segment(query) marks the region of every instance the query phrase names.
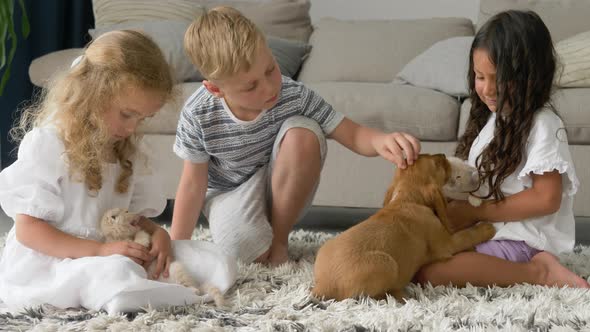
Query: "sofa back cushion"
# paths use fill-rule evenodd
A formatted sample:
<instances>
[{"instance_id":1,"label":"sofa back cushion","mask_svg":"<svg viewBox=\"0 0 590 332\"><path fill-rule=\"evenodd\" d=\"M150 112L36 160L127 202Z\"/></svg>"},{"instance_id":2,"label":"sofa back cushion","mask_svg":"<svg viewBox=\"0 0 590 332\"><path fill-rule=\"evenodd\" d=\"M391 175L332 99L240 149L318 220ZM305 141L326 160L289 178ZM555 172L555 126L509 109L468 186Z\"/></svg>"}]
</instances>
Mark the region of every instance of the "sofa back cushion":
<instances>
[{"instance_id":1,"label":"sofa back cushion","mask_svg":"<svg viewBox=\"0 0 590 332\"><path fill-rule=\"evenodd\" d=\"M205 8L197 2L190 0L176 0L170 1L148 0L92 0L96 28L101 28L122 23L150 21L154 20L158 21L167 20L182 21L189 22L203 13Z\"/></svg>"},{"instance_id":2,"label":"sofa back cushion","mask_svg":"<svg viewBox=\"0 0 590 332\"><path fill-rule=\"evenodd\" d=\"M282 38L300 41L307 42L312 31L311 19L309 14L310 6L310 0L282 0L252 1L236 0L232 1L220 0L200 0L208 9L220 5L228 5L234 7L247 17L253 21L265 34Z\"/></svg>"},{"instance_id":3,"label":"sofa back cushion","mask_svg":"<svg viewBox=\"0 0 590 332\"><path fill-rule=\"evenodd\" d=\"M439 18L404 20L342 20L330 18L321 19L315 26L310 39L312 49L308 58L304 63L298 79L304 82L337 81L390 82L406 63L438 41L457 36L470 36L474 34L473 23L468 18Z\"/></svg>"},{"instance_id":4,"label":"sofa back cushion","mask_svg":"<svg viewBox=\"0 0 590 332\"><path fill-rule=\"evenodd\" d=\"M486 0L480 0L480 10L477 25L478 29L492 16L497 13L508 9L533 10L541 17L551 32L552 36L554 42L570 37L578 33L590 30L590 0Z\"/></svg>"},{"instance_id":5,"label":"sofa back cushion","mask_svg":"<svg viewBox=\"0 0 590 332\"><path fill-rule=\"evenodd\" d=\"M200 15L207 9L220 5L226 5L234 7L251 20L267 35L288 39L307 42L312 30L311 21L309 14L310 0L277 0L257 2L232 0L227 1L219 0L92 0L96 28L101 28L116 24L143 21L161 21L165 20L189 22Z\"/></svg>"},{"instance_id":6,"label":"sofa back cushion","mask_svg":"<svg viewBox=\"0 0 590 332\"><path fill-rule=\"evenodd\" d=\"M457 126L459 118L459 103L456 98L434 90L405 85L362 82L315 82L306 85L320 95L339 112L356 122L369 127L379 129L385 132L408 132L423 141L455 141L457 137Z\"/></svg>"}]
</instances>

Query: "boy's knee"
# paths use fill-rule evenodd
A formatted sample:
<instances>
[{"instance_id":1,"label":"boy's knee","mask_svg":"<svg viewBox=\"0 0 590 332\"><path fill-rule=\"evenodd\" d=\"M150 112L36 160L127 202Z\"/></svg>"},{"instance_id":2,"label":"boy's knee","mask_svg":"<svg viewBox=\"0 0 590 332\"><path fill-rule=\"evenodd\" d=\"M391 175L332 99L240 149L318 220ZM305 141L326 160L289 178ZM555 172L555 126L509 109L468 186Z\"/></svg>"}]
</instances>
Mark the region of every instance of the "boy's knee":
<instances>
[{"instance_id":1,"label":"boy's knee","mask_svg":"<svg viewBox=\"0 0 590 332\"><path fill-rule=\"evenodd\" d=\"M307 158L315 154L319 151L322 161L325 157L327 146L325 135L319 124L313 119L302 116L293 116L284 121L279 132L280 142L280 151L289 151L288 155L303 156Z\"/></svg>"},{"instance_id":2,"label":"boy's knee","mask_svg":"<svg viewBox=\"0 0 590 332\"><path fill-rule=\"evenodd\" d=\"M304 152L319 151L320 147L319 139L315 133L307 128L300 128L292 128L287 131L283 139L281 146L283 148L288 146L289 148Z\"/></svg>"}]
</instances>

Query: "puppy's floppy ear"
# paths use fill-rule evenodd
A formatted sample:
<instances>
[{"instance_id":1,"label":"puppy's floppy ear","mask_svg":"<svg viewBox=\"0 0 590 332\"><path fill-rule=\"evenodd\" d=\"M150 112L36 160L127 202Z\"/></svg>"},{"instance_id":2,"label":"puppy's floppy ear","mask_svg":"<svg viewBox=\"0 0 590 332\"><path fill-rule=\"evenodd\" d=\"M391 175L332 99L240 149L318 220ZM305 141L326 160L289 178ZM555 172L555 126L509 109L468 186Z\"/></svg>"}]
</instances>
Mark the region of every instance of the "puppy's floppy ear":
<instances>
[{"instance_id":1,"label":"puppy's floppy ear","mask_svg":"<svg viewBox=\"0 0 590 332\"><path fill-rule=\"evenodd\" d=\"M448 232L452 234L453 232L449 220L447 216L447 207L446 200L442 192L441 188L433 184L427 186L424 190L423 195L426 202L429 207L431 207L434 212Z\"/></svg>"}]
</instances>

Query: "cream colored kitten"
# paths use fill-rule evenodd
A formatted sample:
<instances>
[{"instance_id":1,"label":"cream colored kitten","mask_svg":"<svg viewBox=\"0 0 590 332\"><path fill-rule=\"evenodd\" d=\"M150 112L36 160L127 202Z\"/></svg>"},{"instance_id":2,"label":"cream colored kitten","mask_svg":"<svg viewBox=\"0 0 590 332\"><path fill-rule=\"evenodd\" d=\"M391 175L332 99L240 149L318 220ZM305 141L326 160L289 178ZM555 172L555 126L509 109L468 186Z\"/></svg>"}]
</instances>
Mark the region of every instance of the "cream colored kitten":
<instances>
[{"instance_id":1,"label":"cream colored kitten","mask_svg":"<svg viewBox=\"0 0 590 332\"><path fill-rule=\"evenodd\" d=\"M469 193L478 188L477 170L459 158L455 157L447 157L447 159L451 165L452 173L448 182L442 187L444 196L456 200L467 200L471 205L476 207L481 205L482 201L480 198ZM470 176L465 176L467 174Z\"/></svg>"},{"instance_id":2,"label":"cream colored kitten","mask_svg":"<svg viewBox=\"0 0 590 332\"><path fill-rule=\"evenodd\" d=\"M106 242L125 241L133 241L149 248L151 244L151 239L150 235L138 226L140 217L125 210L119 208L115 208L105 212L100 222L100 227ZM162 273L157 280L162 282L178 284L194 290L197 295L202 295L203 291L211 296L218 307L223 306L224 302L223 296L219 289L209 284L203 284L200 288L181 263L174 260L170 265L169 270L169 277L165 278ZM156 261L154 260L147 269L148 275L153 275L156 268Z\"/></svg>"}]
</instances>

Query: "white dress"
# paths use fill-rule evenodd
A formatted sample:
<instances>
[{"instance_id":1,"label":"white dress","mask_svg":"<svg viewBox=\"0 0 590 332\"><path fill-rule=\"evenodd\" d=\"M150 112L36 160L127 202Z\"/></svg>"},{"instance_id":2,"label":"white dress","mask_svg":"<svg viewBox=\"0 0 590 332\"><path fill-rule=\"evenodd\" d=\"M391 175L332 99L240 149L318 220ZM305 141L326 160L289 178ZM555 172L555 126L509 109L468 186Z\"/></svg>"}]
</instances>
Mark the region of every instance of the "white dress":
<instances>
[{"instance_id":1,"label":"white dress","mask_svg":"<svg viewBox=\"0 0 590 332\"><path fill-rule=\"evenodd\" d=\"M498 222L494 223L497 232L493 240L515 240L524 241L533 248L550 252L556 254L572 250L575 242L575 222L573 212L573 202L579 183L569 149L564 124L556 114L546 108L536 114L527 142L523 160L514 173L505 179L500 188L506 197L532 187L532 181L531 174L540 174L557 170L562 176L562 197L560 209L554 214L513 222ZM475 140L471 148L468 161L470 165L475 165L476 159L493 138L495 126L496 113L493 113L488 121ZM488 189L484 187L477 194L487 194Z\"/></svg>"},{"instance_id":2,"label":"white dress","mask_svg":"<svg viewBox=\"0 0 590 332\"><path fill-rule=\"evenodd\" d=\"M105 164L102 189L94 195L90 195L84 184L70 178L65 161L63 144L54 127L34 128L25 136L19 148L17 162L0 172L0 205L8 216L15 219L16 214L24 214L42 219L62 231L81 238L102 240L98 224L103 213L110 208L120 207L147 217L154 217L161 213L166 203L158 185L156 176L152 176L143 161L136 162L128 193L120 194L113 189L121 167L117 164ZM61 308L80 307L97 310L103 309L111 313L137 310L141 307L190 304L208 299L199 297L183 286L148 280L144 269L127 257L120 255L104 257L85 257L77 259L62 259L49 256L25 247L16 239L14 226L7 237L0 261L0 299L12 310L47 303ZM175 259L182 261L198 282L208 281L224 292L235 282L237 268L235 258L225 255L213 243L198 241L172 241Z\"/></svg>"}]
</instances>

